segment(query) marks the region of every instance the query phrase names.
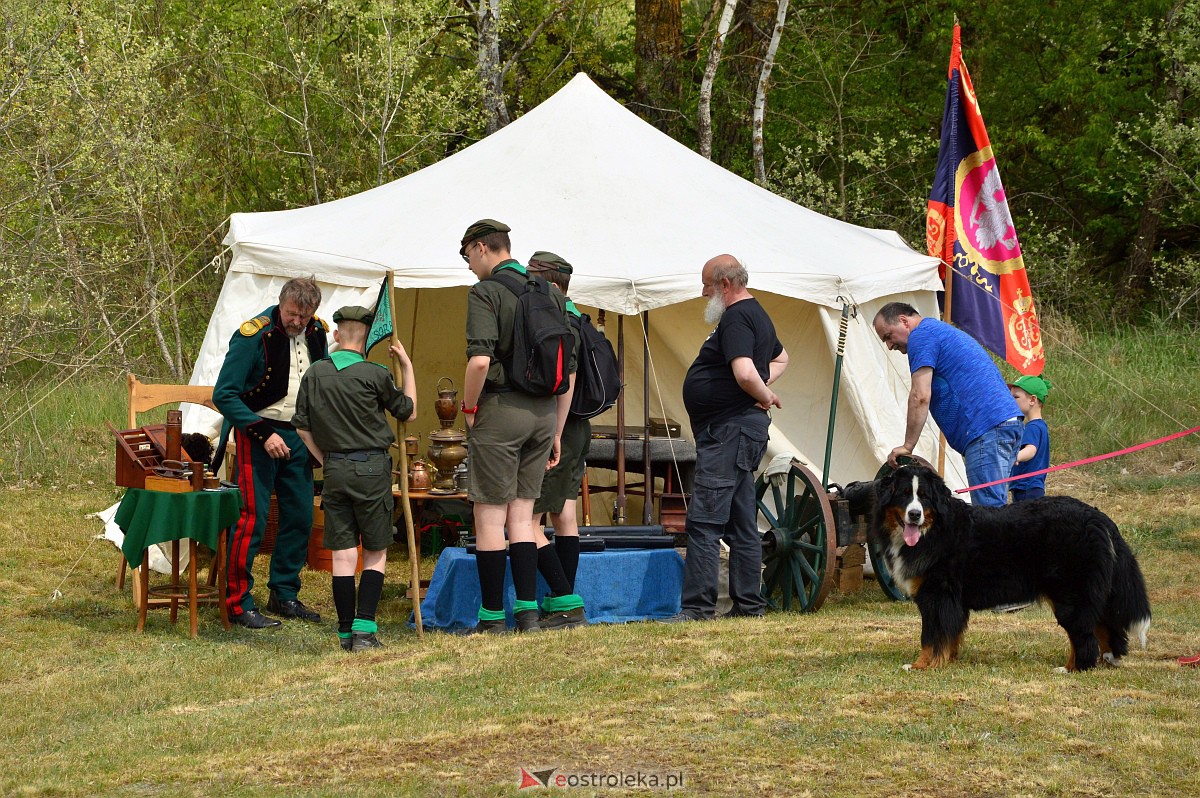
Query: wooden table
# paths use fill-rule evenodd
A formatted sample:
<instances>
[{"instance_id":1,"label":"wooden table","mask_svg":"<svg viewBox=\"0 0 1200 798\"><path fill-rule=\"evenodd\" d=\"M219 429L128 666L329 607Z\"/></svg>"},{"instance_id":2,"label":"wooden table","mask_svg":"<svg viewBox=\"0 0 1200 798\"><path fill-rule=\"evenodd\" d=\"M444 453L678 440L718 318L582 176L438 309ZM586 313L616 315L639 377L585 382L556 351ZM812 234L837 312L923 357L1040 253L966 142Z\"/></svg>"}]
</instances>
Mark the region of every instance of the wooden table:
<instances>
[{"instance_id":1,"label":"wooden table","mask_svg":"<svg viewBox=\"0 0 1200 798\"><path fill-rule=\"evenodd\" d=\"M464 492L438 493L421 490L409 490L409 500L412 514L414 529L415 546L419 556L421 548L421 537L420 520L423 507L427 500L455 500L468 501L468 494ZM397 518L403 509L400 503L402 499L402 491L398 488L393 489ZM422 578L420 597L424 599L430 581ZM405 596L412 599L413 595L411 584ZM406 543L406 538L402 541Z\"/></svg>"},{"instance_id":2,"label":"wooden table","mask_svg":"<svg viewBox=\"0 0 1200 798\"><path fill-rule=\"evenodd\" d=\"M141 594L137 631L143 631L150 598L155 597L170 601L171 623L176 621L179 603L187 599L190 613L190 631L193 638L197 636L197 607L200 602L218 605L224 628L230 628L224 598L225 584L223 563L226 531L239 518L242 494L236 490L203 491L176 493L130 488L123 498L114 519L125 535L121 550L130 566L141 570L139 587ZM149 588L149 546L166 542L172 543L172 581L165 587ZM216 587L198 586L196 570L197 541L209 546L215 553L215 564L220 578ZM184 538L189 541L190 553L188 585L181 584L179 570L179 544Z\"/></svg>"}]
</instances>

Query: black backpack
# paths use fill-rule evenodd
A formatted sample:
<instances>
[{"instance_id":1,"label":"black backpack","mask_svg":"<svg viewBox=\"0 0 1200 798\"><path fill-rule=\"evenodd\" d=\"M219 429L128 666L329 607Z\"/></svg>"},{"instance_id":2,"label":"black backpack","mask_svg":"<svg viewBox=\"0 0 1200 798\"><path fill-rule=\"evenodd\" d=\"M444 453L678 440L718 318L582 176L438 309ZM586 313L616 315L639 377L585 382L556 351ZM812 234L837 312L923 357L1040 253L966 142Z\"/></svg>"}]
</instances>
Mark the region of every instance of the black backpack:
<instances>
[{"instance_id":1,"label":"black backpack","mask_svg":"<svg viewBox=\"0 0 1200 798\"><path fill-rule=\"evenodd\" d=\"M586 313L572 319L580 336L580 349L570 413L574 418L589 419L605 411L615 403L622 389L616 356L612 345L604 335L592 325L590 318Z\"/></svg>"},{"instance_id":2,"label":"black backpack","mask_svg":"<svg viewBox=\"0 0 1200 798\"><path fill-rule=\"evenodd\" d=\"M528 276L523 279L507 270L502 270L488 278L499 281L515 294L518 300L518 310L514 320L512 352L499 358L505 370L508 386L517 391L536 396L553 396L565 393L570 385L569 362L574 341L562 307L551 295L549 283L541 278Z\"/></svg>"}]
</instances>

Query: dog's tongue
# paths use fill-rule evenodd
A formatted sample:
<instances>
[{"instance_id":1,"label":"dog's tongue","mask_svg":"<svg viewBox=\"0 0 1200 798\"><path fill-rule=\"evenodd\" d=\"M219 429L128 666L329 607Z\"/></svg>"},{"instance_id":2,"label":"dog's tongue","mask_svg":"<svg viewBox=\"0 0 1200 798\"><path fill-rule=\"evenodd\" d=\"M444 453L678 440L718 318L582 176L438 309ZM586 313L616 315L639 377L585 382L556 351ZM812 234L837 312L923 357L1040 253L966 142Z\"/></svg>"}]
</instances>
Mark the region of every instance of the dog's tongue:
<instances>
[{"instance_id":1,"label":"dog's tongue","mask_svg":"<svg viewBox=\"0 0 1200 798\"><path fill-rule=\"evenodd\" d=\"M903 532L903 537L907 546L914 546L920 541L920 530L918 526L911 524L905 524Z\"/></svg>"}]
</instances>

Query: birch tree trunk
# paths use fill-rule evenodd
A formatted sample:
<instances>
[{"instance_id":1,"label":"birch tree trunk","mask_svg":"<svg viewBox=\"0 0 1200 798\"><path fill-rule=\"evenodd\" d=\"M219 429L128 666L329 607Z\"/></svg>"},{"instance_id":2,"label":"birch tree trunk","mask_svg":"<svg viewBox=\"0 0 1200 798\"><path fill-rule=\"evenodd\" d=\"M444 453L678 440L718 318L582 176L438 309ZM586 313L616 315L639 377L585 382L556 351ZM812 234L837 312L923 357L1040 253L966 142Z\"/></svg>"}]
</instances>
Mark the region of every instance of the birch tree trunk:
<instances>
[{"instance_id":1,"label":"birch tree trunk","mask_svg":"<svg viewBox=\"0 0 1200 798\"><path fill-rule=\"evenodd\" d=\"M701 83L699 101L699 146L701 155L711 160L712 138L711 102L713 84L720 60L726 37L728 35L738 0L724 0L723 8Z\"/></svg>"},{"instance_id":2,"label":"birch tree trunk","mask_svg":"<svg viewBox=\"0 0 1200 798\"><path fill-rule=\"evenodd\" d=\"M499 32L500 0L478 0L477 13L479 34L478 57L479 70L484 89L484 107L487 117L486 132L490 135L508 124L510 120L503 93L503 74L499 46Z\"/></svg>"},{"instance_id":3,"label":"birch tree trunk","mask_svg":"<svg viewBox=\"0 0 1200 798\"><path fill-rule=\"evenodd\" d=\"M767 92L776 54L784 26L789 0L779 0L777 14L771 39L760 72L757 87L753 118L753 157L756 183L766 186L763 138L763 129Z\"/></svg>"}]
</instances>

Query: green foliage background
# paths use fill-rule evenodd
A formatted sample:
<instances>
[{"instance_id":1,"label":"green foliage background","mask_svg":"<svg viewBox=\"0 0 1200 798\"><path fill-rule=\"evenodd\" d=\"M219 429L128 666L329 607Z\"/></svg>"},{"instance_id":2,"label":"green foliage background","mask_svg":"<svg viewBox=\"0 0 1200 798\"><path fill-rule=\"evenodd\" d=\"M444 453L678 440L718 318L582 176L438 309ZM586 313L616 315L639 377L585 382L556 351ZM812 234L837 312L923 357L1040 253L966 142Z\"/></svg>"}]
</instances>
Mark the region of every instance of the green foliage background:
<instances>
[{"instance_id":1,"label":"green foliage background","mask_svg":"<svg viewBox=\"0 0 1200 798\"><path fill-rule=\"evenodd\" d=\"M342 197L409 174L481 139L486 126L479 69L477 8L471 0L266 0L262 3L107 0L5 0L0 10L0 305L10 321L0 332L0 380L22 383L81 367L136 368L148 376L185 378L223 276L222 225L230 213L298 207ZM996 150L1040 305L1088 329L1119 321L1200 322L1200 123L1200 0L952 2L948 0L831 1L791 5L772 77L764 131L769 188L821 212L856 224L897 229L916 247L923 248L925 200L934 171L953 19L961 20L965 55ZM645 111L636 87L635 33L642 20L635 0L501 0L499 21L505 100L513 118L540 103L582 69L629 108ZM752 177L750 130L755 85L776 0L743 0L713 89L713 160ZM683 90L659 119L681 142L696 145L698 91L721 3L681 1Z\"/></svg>"}]
</instances>

